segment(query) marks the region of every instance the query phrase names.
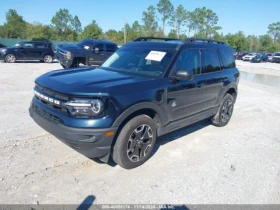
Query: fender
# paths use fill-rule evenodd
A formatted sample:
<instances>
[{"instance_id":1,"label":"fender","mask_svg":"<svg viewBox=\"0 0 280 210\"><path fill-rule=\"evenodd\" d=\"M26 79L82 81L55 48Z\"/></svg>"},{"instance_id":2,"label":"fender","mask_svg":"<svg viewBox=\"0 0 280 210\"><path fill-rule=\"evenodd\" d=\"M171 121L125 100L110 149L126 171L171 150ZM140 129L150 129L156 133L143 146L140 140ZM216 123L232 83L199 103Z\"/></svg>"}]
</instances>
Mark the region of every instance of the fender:
<instances>
[{"instance_id":1,"label":"fender","mask_svg":"<svg viewBox=\"0 0 280 210\"><path fill-rule=\"evenodd\" d=\"M112 127L119 127L124 120L129 116L135 112L139 110L146 109L150 109L155 111L158 115L159 120L161 123L161 125L164 125L167 121L166 117L162 109L157 104L150 102L143 102L136 104L132 106L127 109L117 118Z\"/></svg>"}]
</instances>

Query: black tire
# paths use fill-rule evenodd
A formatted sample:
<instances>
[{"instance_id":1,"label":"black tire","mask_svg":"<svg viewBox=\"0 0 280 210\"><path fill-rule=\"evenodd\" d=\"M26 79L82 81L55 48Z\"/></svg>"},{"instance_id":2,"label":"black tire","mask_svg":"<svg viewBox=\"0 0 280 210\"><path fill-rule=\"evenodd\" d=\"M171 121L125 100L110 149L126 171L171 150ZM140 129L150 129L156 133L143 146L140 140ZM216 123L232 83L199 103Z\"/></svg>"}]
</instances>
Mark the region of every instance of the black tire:
<instances>
[{"instance_id":1,"label":"black tire","mask_svg":"<svg viewBox=\"0 0 280 210\"><path fill-rule=\"evenodd\" d=\"M126 123L120 132L118 136L115 144L113 148L112 158L117 164L126 169L131 169L139 166L143 164L149 157L153 149L156 139L156 127L154 122L149 116L145 115L140 115L135 117Z\"/></svg>"},{"instance_id":2,"label":"black tire","mask_svg":"<svg viewBox=\"0 0 280 210\"><path fill-rule=\"evenodd\" d=\"M47 63L52 63L53 61L53 57L50 55L45 55L44 58L44 62Z\"/></svg>"},{"instance_id":3,"label":"black tire","mask_svg":"<svg viewBox=\"0 0 280 210\"><path fill-rule=\"evenodd\" d=\"M7 54L5 57L5 62L10 63L15 63L16 59L15 55L11 54Z\"/></svg>"},{"instance_id":4,"label":"black tire","mask_svg":"<svg viewBox=\"0 0 280 210\"><path fill-rule=\"evenodd\" d=\"M222 127L226 125L227 125L231 118L233 112L234 106L234 101L235 103L233 96L229 94L226 94L223 99L221 103L217 113L211 120L214 125L218 127Z\"/></svg>"}]
</instances>

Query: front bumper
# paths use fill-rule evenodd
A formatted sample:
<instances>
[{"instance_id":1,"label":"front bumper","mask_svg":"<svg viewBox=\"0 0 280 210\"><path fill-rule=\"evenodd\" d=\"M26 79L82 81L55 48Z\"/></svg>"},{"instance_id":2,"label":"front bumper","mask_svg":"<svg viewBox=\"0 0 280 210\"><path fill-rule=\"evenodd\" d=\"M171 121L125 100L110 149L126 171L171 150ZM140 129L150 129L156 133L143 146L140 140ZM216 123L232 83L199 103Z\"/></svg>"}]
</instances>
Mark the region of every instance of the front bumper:
<instances>
[{"instance_id":1,"label":"front bumper","mask_svg":"<svg viewBox=\"0 0 280 210\"><path fill-rule=\"evenodd\" d=\"M55 58L59 61L61 65L67 68L68 68L72 65L73 61L73 59L69 59L67 58L63 55L57 52L55 52Z\"/></svg>"},{"instance_id":2,"label":"front bumper","mask_svg":"<svg viewBox=\"0 0 280 210\"><path fill-rule=\"evenodd\" d=\"M105 132L113 131L115 135L118 128L117 127L113 128L96 129L76 128L66 126L58 122L53 121L47 118L40 113L39 113L30 106L29 111L30 115L37 124L45 130L53 135L64 143L72 148L78 152L89 158L101 157L106 155L111 152L111 145L115 136L105 136Z\"/></svg>"}]
</instances>

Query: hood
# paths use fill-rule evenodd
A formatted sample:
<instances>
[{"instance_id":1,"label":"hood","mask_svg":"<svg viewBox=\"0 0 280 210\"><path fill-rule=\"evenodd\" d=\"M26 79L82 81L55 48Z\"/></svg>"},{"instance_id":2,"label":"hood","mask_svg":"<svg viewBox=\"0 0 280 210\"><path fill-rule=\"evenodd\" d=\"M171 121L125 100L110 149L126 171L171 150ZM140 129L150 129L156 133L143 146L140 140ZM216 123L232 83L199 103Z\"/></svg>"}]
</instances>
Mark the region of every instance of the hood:
<instances>
[{"instance_id":1,"label":"hood","mask_svg":"<svg viewBox=\"0 0 280 210\"><path fill-rule=\"evenodd\" d=\"M88 68L76 68L78 69L64 70L58 70L47 73L37 78L35 82L42 86L53 90L59 92L71 95L89 95L98 94L121 95L127 93L136 92L148 89L152 89L159 86L159 79L157 78L144 77L127 74L100 69Z\"/></svg>"}]
</instances>

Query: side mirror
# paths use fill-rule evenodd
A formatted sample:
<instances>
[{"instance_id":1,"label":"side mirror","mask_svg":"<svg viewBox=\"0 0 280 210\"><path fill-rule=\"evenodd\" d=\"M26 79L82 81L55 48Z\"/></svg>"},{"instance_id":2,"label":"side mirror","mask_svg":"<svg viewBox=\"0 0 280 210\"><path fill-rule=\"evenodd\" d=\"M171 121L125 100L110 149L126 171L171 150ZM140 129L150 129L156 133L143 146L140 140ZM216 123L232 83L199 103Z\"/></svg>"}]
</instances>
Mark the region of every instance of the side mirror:
<instances>
[{"instance_id":1,"label":"side mirror","mask_svg":"<svg viewBox=\"0 0 280 210\"><path fill-rule=\"evenodd\" d=\"M94 52L97 53L99 52L99 48L94 48Z\"/></svg>"},{"instance_id":2,"label":"side mirror","mask_svg":"<svg viewBox=\"0 0 280 210\"><path fill-rule=\"evenodd\" d=\"M175 76L173 76L174 79L179 80L192 80L194 76L193 71L191 70L178 70Z\"/></svg>"}]
</instances>

